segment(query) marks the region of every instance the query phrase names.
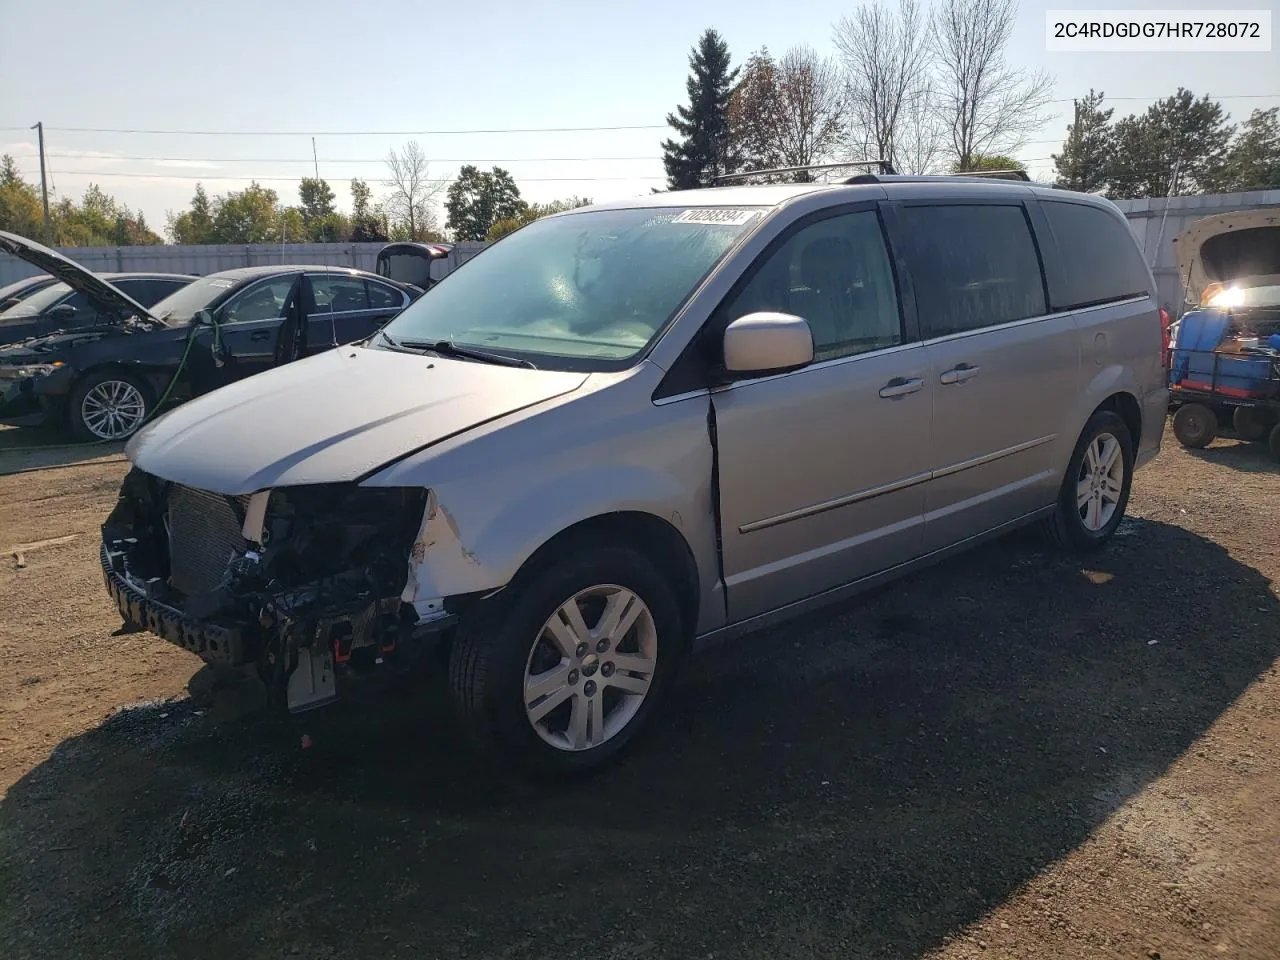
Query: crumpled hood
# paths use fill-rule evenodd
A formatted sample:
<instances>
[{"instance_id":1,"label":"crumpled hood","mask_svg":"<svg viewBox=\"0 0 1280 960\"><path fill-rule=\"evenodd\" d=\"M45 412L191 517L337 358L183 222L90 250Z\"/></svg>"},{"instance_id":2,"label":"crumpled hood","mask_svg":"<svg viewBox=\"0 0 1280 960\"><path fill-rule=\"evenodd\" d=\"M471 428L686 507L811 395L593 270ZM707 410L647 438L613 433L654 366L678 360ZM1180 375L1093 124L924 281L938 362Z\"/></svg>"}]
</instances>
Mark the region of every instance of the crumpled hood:
<instances>
[{"instance_id":1,"label":"crumpled hood","mask_svg":"<svg viewBox=\"0 0 1280 960\"><path fill-rule=\"evenodd\" d=\"M352 481L399 457L496 418L578 389L587 379L586 374L534 370L360 347L342 347L228 385L184 404L143 429L129 443L125 452L138 468L164 479L213 492L236 495L279 486Z\"/></svg>"}]
</instances>

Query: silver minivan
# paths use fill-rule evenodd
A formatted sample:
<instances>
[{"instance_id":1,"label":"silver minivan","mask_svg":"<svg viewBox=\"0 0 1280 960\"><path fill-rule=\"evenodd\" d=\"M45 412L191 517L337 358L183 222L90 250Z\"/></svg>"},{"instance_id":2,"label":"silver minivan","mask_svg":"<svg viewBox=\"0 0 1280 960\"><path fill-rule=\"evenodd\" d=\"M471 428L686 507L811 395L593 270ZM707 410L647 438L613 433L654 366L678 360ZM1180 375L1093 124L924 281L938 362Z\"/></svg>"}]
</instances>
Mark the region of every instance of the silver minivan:
<instances>
[{"instance_id":1,"label":"silver minivan","mask_svg":"<svg viewBox=\"0 0 1280 960\"><path fill-rule=\"evenodd\" d=\"M839 599L1015 528L1038 521L1068 549L1103 545L1122 522L1134 470L1158 453L1168 400L1154 281L1120 212L1098 198L1005 181L862 175L844 183L711 188L588 207L537 221L496 243L446 278L371 338L222 388L164 415L130 441L131 470L103 530L102 560L107 587L124 618L218 665L261 680L281 707L301 711L333 700L351 677L447 653L452 691L480 738L536 771L569 772L598 766L619 752L658 710L686 653Z\"/></svg>"}]
</instances>

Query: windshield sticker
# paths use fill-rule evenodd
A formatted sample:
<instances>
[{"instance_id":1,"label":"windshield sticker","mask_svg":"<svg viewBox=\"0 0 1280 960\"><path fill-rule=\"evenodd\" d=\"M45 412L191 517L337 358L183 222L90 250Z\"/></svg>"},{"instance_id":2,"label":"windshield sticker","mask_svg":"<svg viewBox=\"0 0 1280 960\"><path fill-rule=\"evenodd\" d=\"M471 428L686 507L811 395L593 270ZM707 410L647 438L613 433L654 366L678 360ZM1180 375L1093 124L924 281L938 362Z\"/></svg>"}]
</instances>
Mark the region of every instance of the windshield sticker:
<instances>
[{"instance_id":1,"label":"windshield sticker","mask_svg":"<svg viewBox=\"0 0 1280 960\"><path fill-rule=\"evenodd\" d=\"M215 279L209 281L209 286L217 288L221 288L228 289L235 286L236 281L228 279Z\"/></svg>"},{"instance_id":2,"label":"windshield sticker","mask_svg":"<svg viewBox=\"0 0 1280 960\"><path fill-rule=\"evenodd\" d=\"M705 209L687 209L675 218L673 222L690 224L740 226L750 222L760 211L747 209L703 208Z\"/></svg>"}]
</instances>

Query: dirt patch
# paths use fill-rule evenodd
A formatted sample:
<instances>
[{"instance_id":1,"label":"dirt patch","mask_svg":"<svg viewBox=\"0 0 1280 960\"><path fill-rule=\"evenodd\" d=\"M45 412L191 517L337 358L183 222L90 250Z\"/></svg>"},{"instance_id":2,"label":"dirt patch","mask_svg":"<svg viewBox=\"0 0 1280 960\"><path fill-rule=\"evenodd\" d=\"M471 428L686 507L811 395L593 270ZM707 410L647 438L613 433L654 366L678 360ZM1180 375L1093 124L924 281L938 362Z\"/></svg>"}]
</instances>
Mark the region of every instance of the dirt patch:
<instances>
[{"instance_id":1,"label":"dirt patch","mask_svg":"<svg viewBox=\"0 0 1280 960\"><path fill-rule=\"evenodd\" d=\"M0 547L75 537L0 563L0 787L0 955L8 957L181 955L191 957L916 957L1280 957L1280 598L1280 473L1263 448L1222 441L1193 456L1166 439L1166 452L1140 475L1122 537L1083 564L1017 535L855 602L712 651L693 663L664 720L620 766L570 788L533 787L480 764L462 741L437 680L280 723L215 724L183 695L197 660L144 634L117 636L118 620L103 595L95 535L124 471L119 463L84 464L0 478Z\"/></svg>"}]
</instances>

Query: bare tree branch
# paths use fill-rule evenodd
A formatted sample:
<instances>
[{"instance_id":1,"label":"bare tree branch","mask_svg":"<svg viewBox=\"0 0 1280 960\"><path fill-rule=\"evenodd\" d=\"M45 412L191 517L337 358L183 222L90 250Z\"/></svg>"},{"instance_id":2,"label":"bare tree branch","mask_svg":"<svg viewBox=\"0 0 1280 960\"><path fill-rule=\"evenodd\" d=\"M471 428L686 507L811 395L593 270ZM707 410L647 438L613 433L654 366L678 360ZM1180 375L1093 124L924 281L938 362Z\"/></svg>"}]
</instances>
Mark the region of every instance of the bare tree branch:
<instances>
[{"instance_id":1,"label":"bare tree branch","mask_svg":"<svg viewBox=\"0 0 1280 960\"><path fill-rule=\"evenodd\" d=\"M934 86L931 80L926 79L905 102L899 117L894 150L895 169L904 174L925 175L941 172L947 137L934 102Z\"/></svg>"},{"instance_id":2,"label":"bare tree branch","mask_svg":"<svg viewBox=\"0 0 1280 960\"><path fill-rule=\"evenodd\" d=\"M860 145L878 159L888 159L897 166L905 163L899 154L901 140L905 137L920 140L921 132L908 132L903 128L926 100L929 82L930 48L917 0L900 0L897 11L876 3L863 3L849 16L843 17L834 27L834 42L841 55L851 128L848 137L851 146Z\"/></svg>"},{"instance_id":3,"label":"bare tree branch","mask_svg":"<svg viewBox=\"0 0 1280 960\"><path fill-rule=\"evenodd\" d=\"M937 108L949 134L954 159L959 169L968 170L975 155L995 153L1012 154L1025 145L1030 133L1049 120L1046 110L1052 90L1052 79L1043 72L1029 74L1007 64L1004 54L1013 33L1017 12L1017 0L939 0L929 35L938 70Z\"/></svg>"},{"instance_id":4,"label":"bare tree branch","mask_svg":"<svg viewBox=\"0 0 1280 960\"><path fill-rule=\"evenodd\" d=\"M394 226L401 227L410 239L423 239L428 231L434 231L438 222L433 201L444 190L445 182L430 179L427 158L419 143L415 140L407 142L399 153L394 149L390 150L386 160L390 178L383 182L391 191L384 201L384 207Z\"/></svg>"},{"instance_id":5,"label":"bare tree branch","mask_svg":"<svg viewBox=\"0 0 1280 960\"><path fill-rule=\"evenodd\" d=\"M841 78L837 64L830 58L821 57L808 45L799 45L788 50L779 62L777 70L777 118L776 145L784 166L801 166L820 163L833 157L841 142L845 106ZM803 175L798 179L810 179Z\"/></svg>"}]
</instances>

